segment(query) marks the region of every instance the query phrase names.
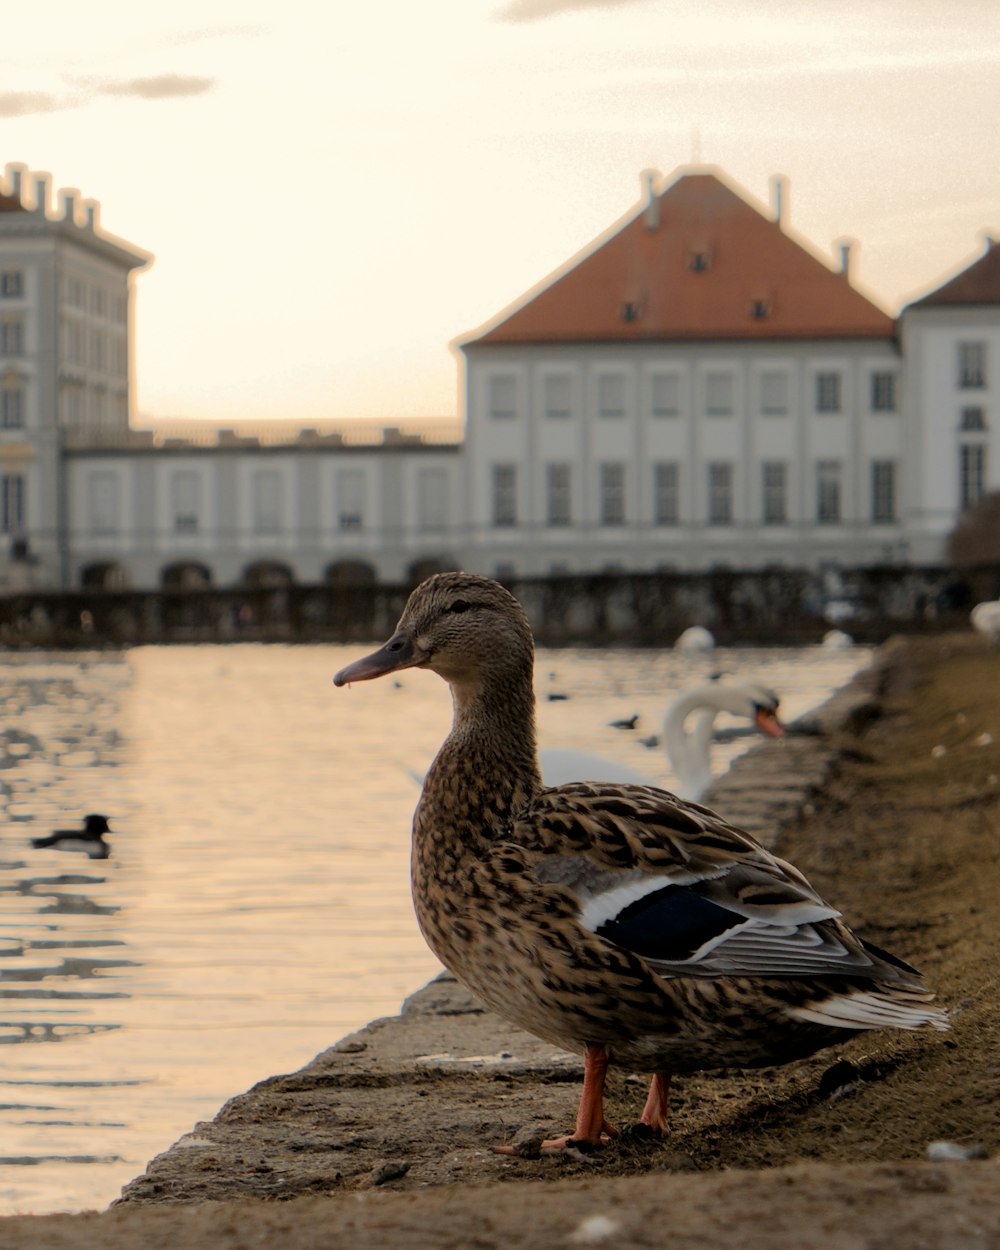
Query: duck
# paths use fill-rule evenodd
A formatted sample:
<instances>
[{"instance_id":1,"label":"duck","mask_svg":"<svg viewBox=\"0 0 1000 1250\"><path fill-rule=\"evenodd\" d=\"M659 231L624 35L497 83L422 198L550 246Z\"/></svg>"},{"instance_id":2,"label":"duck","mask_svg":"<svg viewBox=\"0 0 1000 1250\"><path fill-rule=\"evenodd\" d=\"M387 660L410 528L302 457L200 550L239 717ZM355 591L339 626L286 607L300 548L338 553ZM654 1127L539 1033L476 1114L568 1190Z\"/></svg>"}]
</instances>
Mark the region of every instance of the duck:
<instances>
[{"instance_id":1,"label":"duck","mask_svg":"<svg viewBox=\"0 0 1000 1250\"><path fill-rule=\"evenodd\" d=\"M915 968L857 936L796 868L708 809L653 786L583 781L545 787L536 748L532 630L520 602L500 583L473 573L435 574L413 591L388 642L334 675L338 688L419 667L440 675L452 688L453 724L428 771L413 818L411 872L416 919L433 953L488 1009L551 1044L583 1057L583 1086L573 1130L542 1142L542 1152L594 1150L618 1135L605 1115L604 1090L609 1065L651 1075L639 1123L654 1136L667 1130L670 1081L675 1075L723 1067L773 1066L805 1057L873 1028L947 1029L947 1016ZM514 1155L516 1146L500 1142L494 1150Z\"/></svg>"},{"instance_id":2,"label":"duck","mask_svg":"<svg viewBox=\"0 0 1000 1250\"><path fill-rule=\"evenodd\" d=\"M105 815L94 813L84 816L82 829L57 829L47 836L32 839L32 846L42 849L46 848L87 854L90 859L106 859L110 854L110 847L104 840L103 835L111 832L108 819Z\"/></svg>"},{"instance_id":3,"label":"duck","mask_svg":"<svg viewBox=\"0 0 1000 1250\"><path fill-rule=\"evenodd\" d=\"M717 715L724 711L750 721L754 730L775 738L785 737L786 729L777 716L780 700L776 692L756 682L715 678L684 691L669 704L664 715L662 742L676 782L676 794L685 799L700 799L713 780L710 751ZM584 778L652 784L651 779L638 771L594 755L561 748L543 748L540 752L540 763L546 784L553 786ZM660 746L661 738L646 740Z\"/></svg>"}]
</instances>

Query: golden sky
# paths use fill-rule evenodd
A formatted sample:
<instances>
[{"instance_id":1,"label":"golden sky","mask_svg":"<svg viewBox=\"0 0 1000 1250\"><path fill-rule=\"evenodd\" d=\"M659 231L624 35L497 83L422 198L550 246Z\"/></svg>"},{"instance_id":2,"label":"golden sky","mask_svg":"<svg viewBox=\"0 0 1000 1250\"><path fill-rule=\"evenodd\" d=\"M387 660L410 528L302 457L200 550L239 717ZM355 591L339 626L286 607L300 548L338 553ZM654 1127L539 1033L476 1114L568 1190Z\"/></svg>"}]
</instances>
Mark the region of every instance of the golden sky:
<instances>
[{"instance_id":1,"label":"golden sky","mask_svg":"<svg viewBox=\"0 0 1000 1250\"><path fill-rule=\"evenodd\" d=\"M672 172L696 160L717 166L765 207L776 172L789 178L789 225L834 259L833 240L855 238L855 281L891 312L980 252L983 230L1000 230L1000 2L991 0L560 0L396 0L318 5L312 0L183 0L152 6L129 0L52 0L20 7L0 46L0 161L19 162L101 202L102 228L155 254L155 264L137 278L137 408L145 419L347 418L449 415L458 411L458 370L449 343L487 321L638 203L642 169Z\"/></svg>"}]
</instances>

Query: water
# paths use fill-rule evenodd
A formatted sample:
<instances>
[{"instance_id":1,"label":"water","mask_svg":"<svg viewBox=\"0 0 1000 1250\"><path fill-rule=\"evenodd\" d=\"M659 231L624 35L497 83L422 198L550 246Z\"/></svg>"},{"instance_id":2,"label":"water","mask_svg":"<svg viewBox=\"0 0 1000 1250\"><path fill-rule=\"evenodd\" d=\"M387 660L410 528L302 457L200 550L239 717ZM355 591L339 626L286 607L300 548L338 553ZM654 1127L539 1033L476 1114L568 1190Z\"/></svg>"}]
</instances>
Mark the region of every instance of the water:
<instances>
[{"instance_id":1,"label":"water","mask_svg":"<svg viewBox=\"0 0 1000 1250\"><path fill-rule=\"evenodd\" d=\"M359 648L245 646L138 648L122 654L7 654L0 675L0 801L6 813L0 834L0 1213L103 1208L151 1157L256 1079L298 1068L346 1033L388 1013L439 969L416 930L408 892L408 835L417 782L448 728L451 701L442 681L422 672L337 692L329 679ZM719 650L706 657L631 651L545 651L537 659L541 743L597 753L671 783L665 757L638 744L638 736L656 731L670 695L721 668L778 688L787 720L816 705L868 660L866 650ZM87 811L110 814L112 855L105 861L30 846L31 837L78 823ZM754 739L743 739L714 748L717 772ZM613 730L607 722L639 712L639 734ZM572 696L549 703L549 692Z\"/></svg>"}]
</instances>

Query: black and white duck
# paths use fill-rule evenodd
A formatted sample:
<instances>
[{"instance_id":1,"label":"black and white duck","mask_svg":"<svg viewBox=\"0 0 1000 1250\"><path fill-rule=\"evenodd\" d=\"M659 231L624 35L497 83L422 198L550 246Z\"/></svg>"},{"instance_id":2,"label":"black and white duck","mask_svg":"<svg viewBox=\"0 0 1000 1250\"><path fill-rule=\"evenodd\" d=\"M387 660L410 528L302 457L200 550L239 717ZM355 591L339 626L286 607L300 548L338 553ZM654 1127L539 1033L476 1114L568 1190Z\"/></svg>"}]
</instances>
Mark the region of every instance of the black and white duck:
<instances>
[{"instance_id":1,"label":"black and white duck","mask_svg":"<svg viewBox=\"0 0 1000 1250\"><path fill-rule=\"evenodd\" d=\"M106 859L110 853L110 848L103 835L111 832L107 816L93 813L85 816L83 820L83 827L79 829L58 829L46 836L32 839L32 845L37 848L82 853L93 859Z\"/></svg>"}]
</instances>

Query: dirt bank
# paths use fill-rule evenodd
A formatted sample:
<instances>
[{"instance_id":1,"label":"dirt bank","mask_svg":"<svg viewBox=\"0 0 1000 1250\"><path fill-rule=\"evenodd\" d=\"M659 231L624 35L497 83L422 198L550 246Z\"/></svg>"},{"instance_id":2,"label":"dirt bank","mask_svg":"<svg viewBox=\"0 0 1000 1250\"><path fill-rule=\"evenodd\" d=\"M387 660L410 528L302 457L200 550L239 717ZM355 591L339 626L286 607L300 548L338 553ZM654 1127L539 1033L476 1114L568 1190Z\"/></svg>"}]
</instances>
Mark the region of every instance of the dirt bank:
<instances>
[{"instance_id":1,"label":"dirt bank","mask_svg":"<svg viewBox=\"0 0 1000 1250\"><path fill-rule=\"evenodd\" d=\"M635 1245L687 1246L809 1247L1000 1246L1000 1042L1000 907L1000 651L965 637L910 641L891 650L872 691L837 734L812 748L796 743L746 766L791 810L780 781L800 766L818 787L804 814L785 826L778 845L867 937L922 968L954 1015L951 1035L873 1034L799 1064L767 1071L714 1073L678 1082L671 1136L662 1142L627 1140L589 1158L508 1159L490 1153L488 1146L536 1123L549 1133L569 1127L576 1102L576 1064L485 1014L453 983L434 984L415 998L403 1019L377 1023L323 1055L301 1073L272 1079L232 1102L127 1188L128 1202L102 1215L0 1220L2 1247L233 1246L281 1240L287 1250L328 1245L430 1247L600 1243ZM609 1108L615 1120L635 1118L642 1103L643 1083L619 1073L610 1085ZM928 1143L944 1139L988 1155L984 1162L927 1162ZM580 1226L591 1215L611 1222Z\"/></svg>"}]
</instances>

